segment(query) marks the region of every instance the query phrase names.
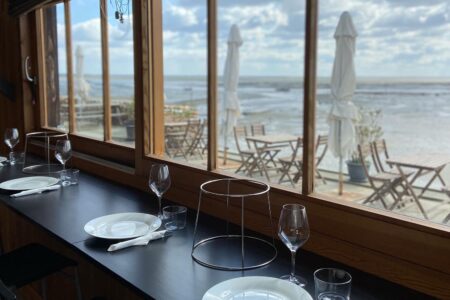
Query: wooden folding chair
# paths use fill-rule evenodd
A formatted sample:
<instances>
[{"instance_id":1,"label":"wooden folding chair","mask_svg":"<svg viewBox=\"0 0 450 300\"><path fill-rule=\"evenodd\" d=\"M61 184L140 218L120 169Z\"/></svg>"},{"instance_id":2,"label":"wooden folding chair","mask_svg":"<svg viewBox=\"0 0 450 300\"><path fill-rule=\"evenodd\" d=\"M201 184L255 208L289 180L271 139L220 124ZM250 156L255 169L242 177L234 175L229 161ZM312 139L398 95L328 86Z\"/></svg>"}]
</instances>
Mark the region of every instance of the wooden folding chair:
<instances>
[{"instance_id":1,"label":"wooden folding chair","mask_svg":"<svg viewBox=\"0 0 450 300\"><path fill-rule=\"evenodd\" d=\"M262 174L262 171L258 167L258 161L256 155L256 151L250 148L250 145L246 139L247 135L247 128L244 126L234 126L233 130L236 146L241 159L241 164L239 168L234 173L243 172L249 176L251 176L255 169ZM247 147L243 148L241 144L241 139L243 139L246 141Z\"/></svg>"},{"instance_id":2,"label":"wooden folding chair","mask_svg":"<svg viewBox=\"0 0 450 300\"><path fill-rule=\"evenodd\" d=\"M392 166L386 163L386 160L389 159L389 155L387 145L385 139L381 139L375 141L370 144L371 148L371 154L372 152L374 166L377 172L382 172L394 174L401 175L397 169L392 168ZM401 199L405 195L409 195L409 192L403 181L399 184L402 188L401 193L394 189L393 192L397 194L397 199ZM404 172L406 177L413 175L414 171L407 171L409 172Z\"/></svg>"},{"instance_id":3,"label":"wooden folding chair","mask_svg":"<svg viewBox=\"0 0 450 300\"><path fill-rule=\"evenodd\" d=\"M264 124L259 124L259 123L257 124L251 124L251 132L252 136L263 135L267 134L266 133Z\"/></svg>"},{"instance_id":4,"label":"wooden folding chair","mask_svg":"<svg viewBox=\"0 0 450 300\"><path fill-rule=\"evenodd\" d=\"M186 137L188 132L189 126L185 125L186 126L178 126L174 128L167 126L165 128L165 152L169 157L174 158L181 156L185 159L187 159L185 151L185 145Z\"/></svg>"},{"instance_id":5,"label":"wooden folding chair","mask_svg":"<svg viewBox=\"0 0 450 300\"><path fill-rule=\"evenodd\" d=\"M291 156L279 158L279 161L281 165L279 170L281 174L281 176L278 183L280 184L284 182L290 182L293 187L295 187L295 185L299 180L302 174L302 162L303 156L302 158L303 139L299 137L296 143L296 145ZM295 168L295 173L293 178L290 173L292 168Z\"/></svg>"},{"instance_id":6,"label":"wooden folding chair","mask_svg":"<svg viewBox=\"0 0 450 300\"><path fill-rule=\"evenodd\" d=\"M266 147L258 149L258 150L262 151L261 156L262 163L264 163L265 164L267 168L277 168L275 157L282 149L278 146L274 146L276 147ZM252 124L250 125L251 131L252 136L255 136L266 135L265 125L263 124L258 123L256 124ZM250 147L251 149L251 145L249 145Z\"/></svg>"},{"instance_id":7,"label":"wooden folding chair","mask_svg":"<svg viewBox=\"0 0 450 300\"><path fill-rule=\"evenodd\" d=\"M328 148L328 135L318 135L315 147L315 172L318 178L320 178L325 185L326 181L324 177L320 172L318 168L326 153Z\"/></svg>"},{"instance_id":8,"label":"wooden folding chair","mask_svg":"<svg viewBox=\"0 0 450 300\"><path fill-rule=\"evenodd\" d=\"M200 120L193 120L195 121L190 121L188 124L188 131L185 143L186 143L187 148L186 152L186 156L191 156L196 154L197 152L201 159L203 159L203 148L201 144L203 134L205 126L205 122Z\"/></svg>"},{"instance_id":9,"label":"wooden folding chair","mask_svg":"<svg viewBox=\"0 0 450 300\"><path fill-rule=\"evenodd\" d=\"M364 204L373 202L379 200L382 204L385 209L391 210L399 201L398 194L395 189L399 185L402 183L403 178L401 175L397 174L380 171L378 171L374 174L370 174L368 169L366 165L366 160L369 160L373 164L375 164L375 157L374 153L370 144L366 144L364 145L358 145L358 152L359 158L369 182L370 186L375 191L362 203ZM388 207L386 197L389 193L394 199L394 204Z\"/></svg>"}]
</instances>

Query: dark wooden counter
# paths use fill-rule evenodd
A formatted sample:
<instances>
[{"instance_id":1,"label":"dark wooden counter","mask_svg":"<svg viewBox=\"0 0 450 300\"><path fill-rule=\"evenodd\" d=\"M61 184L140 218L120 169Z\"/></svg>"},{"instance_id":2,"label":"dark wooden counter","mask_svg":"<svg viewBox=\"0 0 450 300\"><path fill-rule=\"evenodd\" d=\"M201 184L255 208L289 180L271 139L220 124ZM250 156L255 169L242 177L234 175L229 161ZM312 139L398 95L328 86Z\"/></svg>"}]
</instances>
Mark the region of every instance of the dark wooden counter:
<instances>
[{"instance_id":1,"label":"dark wooden counter","mask_svg":"<svg viewBox=\"0 0 450 300\"><path fill-rule=\"evenodd\" d=\"M199 300L210 287L224 280L236 277L256 275L277 277L289 273L289 254L287 248L277 242L279 254L277 259L267 267L244 272L232 272L209 269L194 262L191 258L191 252L193 233L193 211L189 211L188 226L167 239L152 241L147 247L134 247L111 253L105 251L111 242L93 238L84 232L83 227L91 219L107 214L123 212L137 212L156 213L156 200L152 195L113 183L81 172L79 185L62 188L61 190L38 195L34 195L13 199L4 190L0 195L0 202L69 247L94 265L133 290L142 298L169 300ZM322 267L339 267L347 270L353 275L352 299L432 299L424 295L305 251L299 251L297 258L297 272L308 280L307 290L314 295L313 270ZM5 166L0 169L0 181L26 176L20 170L20 166L14 167ZM215 232L221 221L202 215L200 232ZM257 250L248 246L250 255L260 255Z\"/></svg>"}]
</instances>

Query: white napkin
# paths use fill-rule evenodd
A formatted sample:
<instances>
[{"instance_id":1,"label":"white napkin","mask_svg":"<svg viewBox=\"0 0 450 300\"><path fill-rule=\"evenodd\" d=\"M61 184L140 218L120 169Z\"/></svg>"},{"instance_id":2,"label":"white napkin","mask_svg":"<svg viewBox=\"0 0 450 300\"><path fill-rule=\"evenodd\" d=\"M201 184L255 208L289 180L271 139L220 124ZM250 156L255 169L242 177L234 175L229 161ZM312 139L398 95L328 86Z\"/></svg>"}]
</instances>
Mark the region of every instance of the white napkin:
<instances>
[{"instance_id":1,"label":"white napkin","mask_svg":"<svg viewBox=\"0 0 450 300\"><path fill-rule=\"evenodd\" d=\"M45 191L58 190L62 186L58 185L54 185L52 186L41 188L28 190L13 194L10 195L10 197L19 197L28 195L41 193Z\"/></svg>"},{"instance_id":2,"label":"white napkin","mask_svg":"<svg viewBox=\"0 0 450 300\"><path fill-rule=\"evenodd\" d=\"M159 231L155 231L140 237L110 245L110 247L106 250L110 252L115 251L126 248L128 247L141 245L142 246L146 245L150 242L148 241L159 239L165 237L167 234L167 230L163 230Z\"/></svg>"}]
</instances>

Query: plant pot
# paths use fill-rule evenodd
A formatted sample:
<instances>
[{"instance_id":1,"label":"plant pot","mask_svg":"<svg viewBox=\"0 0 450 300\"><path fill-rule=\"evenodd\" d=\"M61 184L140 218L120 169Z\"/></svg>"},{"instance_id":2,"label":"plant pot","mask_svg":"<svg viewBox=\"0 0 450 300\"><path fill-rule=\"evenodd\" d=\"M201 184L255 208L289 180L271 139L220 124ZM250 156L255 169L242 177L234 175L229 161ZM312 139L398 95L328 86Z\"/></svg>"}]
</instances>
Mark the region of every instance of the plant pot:
<instances>
[{"instance_id":1,"label":"plant pot","mask_svg":"<svg viewBox=\"0 0 450 300\"><path fill-rule=\"evenodd\" d=\"M134 122L130 122L125 124L126 129L127 139L129 141L134 141L135 139L135 126Z\"/></svg>"},{"instance_id":2,"label":"plant pot","mask_svg":"<svg viewBox=\"0 0 450 300\"><path fill-rule=\"evenodd\" d=\"M364 169L363 165L359 162L352 161L348 160L349 161L346 161L348 169L349 176L351 182L362 183L367 181L367 177L364 171ZM368 171L370 167L370 162L366 161L365 163Z\"/></svg>"}]
</instances>

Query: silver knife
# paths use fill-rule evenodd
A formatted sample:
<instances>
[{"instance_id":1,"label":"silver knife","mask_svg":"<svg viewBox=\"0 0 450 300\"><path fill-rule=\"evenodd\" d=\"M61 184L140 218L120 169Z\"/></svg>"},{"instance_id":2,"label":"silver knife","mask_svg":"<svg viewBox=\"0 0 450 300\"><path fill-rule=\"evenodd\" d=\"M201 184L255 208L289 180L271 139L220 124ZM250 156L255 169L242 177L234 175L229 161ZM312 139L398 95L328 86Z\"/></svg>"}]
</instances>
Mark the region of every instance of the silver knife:
<instances>
[{"instance_id":1,"label":"silver knife","mask_svg":"<svg viewBox=\"0 0 450 300\"><path fill-rule=\"evenodd\" d=\"M45 191L49 191L56 190L60 189L61 185L55 185L51 186L42 188L28 190L13 194L10 195L10 197L19 197L28 195L41 193Z\"/></svg>"}]
</instances>

